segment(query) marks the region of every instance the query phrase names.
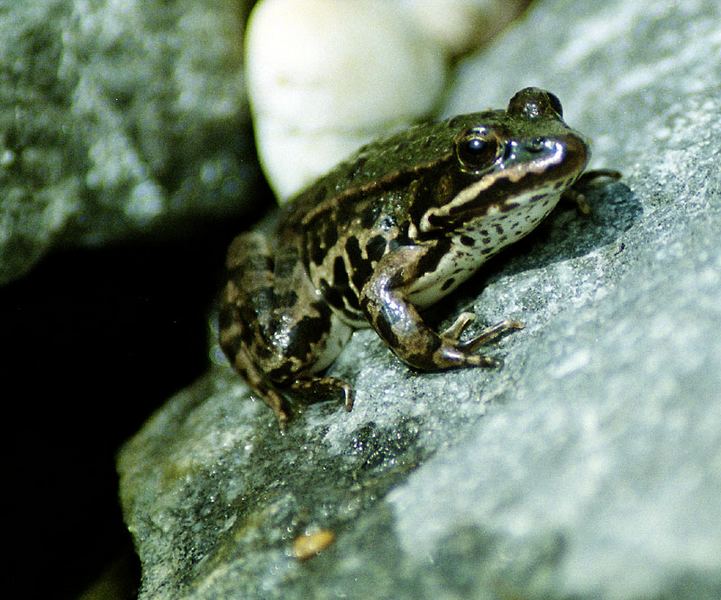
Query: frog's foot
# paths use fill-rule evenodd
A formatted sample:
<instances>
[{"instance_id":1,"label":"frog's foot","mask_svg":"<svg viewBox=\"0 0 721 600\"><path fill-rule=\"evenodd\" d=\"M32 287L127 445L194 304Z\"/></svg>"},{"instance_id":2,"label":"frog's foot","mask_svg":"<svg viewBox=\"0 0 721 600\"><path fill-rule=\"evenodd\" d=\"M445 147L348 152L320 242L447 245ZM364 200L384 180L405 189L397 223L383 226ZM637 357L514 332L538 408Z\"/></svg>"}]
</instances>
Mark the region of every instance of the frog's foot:
<instances>
[{"instance_id":1,"label":"frog's foot","mask_svg":"<svg viewBox=\"0 0 721 600\"><path fill-rule=\"evenodd\" d=\"M523 329L525 326L523 322L511 319L506 319L483 330L475 337L465 342L460 342L460 347L469 351L475 351L481 346L486 344L498 338L506 333Z\"/></svg>"},{"instance_id":2,"label":"frog's foot","mask_svg":"<svg viewBox=\"0 0 721 600\"><path fill-rule=\"evenodd\" d=\"M466 328L475 318L475 313L465 312L459 315L452 325L447 328L442 334L442 338L449 340L457 345L460 349L471 351L496 339L507 332L519 330L524 328L524 324L520 321L511 319L506 319L487 328L471 339L464 342L460 342L460 337Z\"/></svg>"},{"instance_id":3,"label":"frog's foot","mask_svg":"<svg viewBox=\"0 0 721 600\"><path fill-rule=\"evenodd\" d=\"M457 318L440 336L443 341L442 350L447 359L456 360L467 366L497 367L500 363L495 359L484 355L474 354L479 347L496 339L507 332L523 329L524 324L517 320L507 319L485 329L469 340L461 342L460 337L469 324L475 319L475 314L468 312L463 312Z\"/></svg>"},{"instance_id":4,"label":"frog's foot","mask_svg":"<svg viewBox=\"0 0 721 600\"><path fill-rule=\"evenodd\" d=\"M288 387L302 401L308 404L328 399L332 397L342 397L345 410L349 412L352 410L354 402L354 393L352 387L346 382L336 377L324 376L308 376L296 380Z\"/></svg>"},{"instance_id":5,"label":"frog's foot","mask_svg":"<svg viewBox=\"0 0 721 600\"><path fill-rule=\"evenodd\" d=\"M586 192L595 186L599 180L617 180L621 178L622 174L617 171L609 169L599 169L587 171L583 173L570 188L563 192L562 199L575 204L577 210L581 215L586 216L591 215L592 209L586 198Z\"/></svg>"}]
</instances>

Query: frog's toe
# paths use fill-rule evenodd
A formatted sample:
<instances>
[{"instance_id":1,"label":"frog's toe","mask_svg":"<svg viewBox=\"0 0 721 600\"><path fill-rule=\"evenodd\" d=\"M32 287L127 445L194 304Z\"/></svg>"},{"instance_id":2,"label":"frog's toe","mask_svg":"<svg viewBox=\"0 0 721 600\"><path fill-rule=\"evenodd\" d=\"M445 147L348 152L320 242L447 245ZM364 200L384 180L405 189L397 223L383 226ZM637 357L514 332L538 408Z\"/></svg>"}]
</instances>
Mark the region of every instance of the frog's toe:
<instances>
[{"instance_id":1,"label":"frog's toe","mask_svg":"<svg viewBox=\"0 0 721 600\"><path fill-rule=\"evenodd\" d=\"M473 351L486 344L496 339L502 335L509 332L519 330L525 327L524 323L520 321L512 319L507 319L485 329L473 338L460 344L459 347L467 351Z\"/></svg>"},{"instance_id":2,"label":"frog's toe","mask_svg":"<svg viewBox=\"0 0 721 600\"><path fill-rule=\"evenodd\" d=\"M469 366L475 366L489 368L496 368L502 365L500 361L492 357L484 355L475 354L468 356L467 360Z\"/></svg>"},{"instance_id":3,"label":"frog's toe","mask_svg":"<svg viewBox=\"0 0 721 600\"><path fill-rule=\"evenodd\" d=\"M351 412L354 405L355 395L354 391L350 386L346 386L345 392L345 396L344 407L347 412Z\"/></svg>"},{"instance_id":4,"label":"frog's toe","mask_svg":"<svg viewBox=\"0 0 721 600\"><path fill-rule=\"evenodd\" d=\"M447 329L442 332L441 336L446 339L455 342L459 341L460 337L470 323L476 319L475 314L470 312L462 312L456 319Z\"/></svg>"}]
</instances>

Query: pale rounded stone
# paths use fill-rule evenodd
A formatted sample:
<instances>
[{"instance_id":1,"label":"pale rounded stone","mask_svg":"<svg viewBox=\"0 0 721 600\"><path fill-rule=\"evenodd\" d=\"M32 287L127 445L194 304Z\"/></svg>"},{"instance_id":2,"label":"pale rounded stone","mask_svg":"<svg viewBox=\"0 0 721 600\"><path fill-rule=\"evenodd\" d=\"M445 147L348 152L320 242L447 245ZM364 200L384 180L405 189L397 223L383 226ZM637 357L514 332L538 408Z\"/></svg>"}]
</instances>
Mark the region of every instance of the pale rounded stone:
<instances>
[{"instance_id":1,"label":"pale rounded stone","mask_svg":"<svg viewBox=\"0 0 721 600\"><path fill-rule=\"evenodd\" d=\"M397 0L402 10L407 11L408 16L414 19L420 30L430 37L452 55L457 55L480 46L500 30L517 15L526 4L526 0L436 0L420 2L416 0Z\"/></svg>"},{"instance_id":2,"label":"pale rounded stone","mask_svg":"<svg viewBox=\"0 0 721 600\"><path fill-rule=\"evenodd\" d=\"M424 35L398 4L380 0L267 0L257 5L249 22L246 45L249 93L254 114L260 157L272 186L281 199L287 198L365 142L429 113L438 102L446 77L446 53L440 45Z\"/></svg>"}]
</instances>

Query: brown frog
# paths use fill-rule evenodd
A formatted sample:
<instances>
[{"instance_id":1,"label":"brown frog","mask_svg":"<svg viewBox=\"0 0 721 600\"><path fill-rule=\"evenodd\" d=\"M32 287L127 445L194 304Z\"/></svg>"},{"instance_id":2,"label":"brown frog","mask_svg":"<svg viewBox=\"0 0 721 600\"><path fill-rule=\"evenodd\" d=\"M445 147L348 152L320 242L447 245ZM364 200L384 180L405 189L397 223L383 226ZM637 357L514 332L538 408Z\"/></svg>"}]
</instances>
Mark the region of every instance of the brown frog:
<instances>
[{"instance_id":1,"label":"brown frog","mask_svg":"<svg viewBox=\"0 0 721 600\"><path fill-rule=\"evenodd\" d=\"M506 110L491 110L420 125L368 145L313 184L282 209L274 233L249 232L239 235L231 244L227 259L228 279L222 296L220 314L220 344L234 367L274 411L282 427L291 414L287 395L323 398L333 394L342 396L346 410L353 408L353 393L347 382L321 374L334 361L355 328L372 327L401 360L419 370L440 370L473 366L494 366L496 361L477 352L479 347L507 331L523 328L519 321L508 319L488 328L469 341L460 341L461 334L474 316L463 312L447 330L437 333L425 323L421 311L450 293L495 254L528 234L552 211L561 198L599 175L617 176L608 170L583 173L590 155L586 140L563 121L561 104L555 95L537 88L526 88L513 95Z\"/></svg>"}]
</instances>

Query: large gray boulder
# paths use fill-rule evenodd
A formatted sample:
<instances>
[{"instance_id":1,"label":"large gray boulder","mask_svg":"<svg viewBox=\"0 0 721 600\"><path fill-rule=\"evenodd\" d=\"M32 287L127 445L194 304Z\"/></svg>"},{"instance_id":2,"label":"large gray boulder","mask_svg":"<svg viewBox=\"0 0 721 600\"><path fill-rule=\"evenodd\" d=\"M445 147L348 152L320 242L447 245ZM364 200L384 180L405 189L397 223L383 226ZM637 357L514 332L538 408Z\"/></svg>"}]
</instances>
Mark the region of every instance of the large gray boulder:
<instances>
[{"instance_id":1,"label":"large gray boulder","mask_svg":"<svg viewBox=\"0 0 721 600\"><path fill-rule=\"evenodd\" d=\"M206 377L169 401L124 448L119 458L123 510L143 564L142 598L614 598L721 598L721 97L721 9L715 0L681 3L666 1L558 1L538 2L524 20L486 52L463 64L448 113L504 104L515 89L534 84L553 90L563 100L567 121L594 140L595 165L620 169L624 180L601 187L589 197L594 213L584 220L572 210L561 211L447 303L448 321L462 309L474 310L482 324L510 316L526 321L526 329L503 338L491 351L505 362L499 369L419 375L400 364L371 331L357 332L330 372L354 383L358 402L350 415L331 402L310 406L281 435L272 416L221 359ZM332 530L336 540L317 557L304 562L293 556L293 540L318 530Z\"/></svg>"},{"instance_id":2,"label":"large gray boulder","mask_svg":"<svg viewBox=\"0 0 721 600\"><path fill-rule=\"evenodd\" d=\"M83 0L32 0L2 3L0 17L0 285L27 272L47 252L60 246L95 245L152 232L170 237L209 218L238 213L248 204L248 185L257 175L250 140L242 61L243 16L249 3L236 0L175 0L171 2L90 2Z\"/></svg>"}]
</instances>

